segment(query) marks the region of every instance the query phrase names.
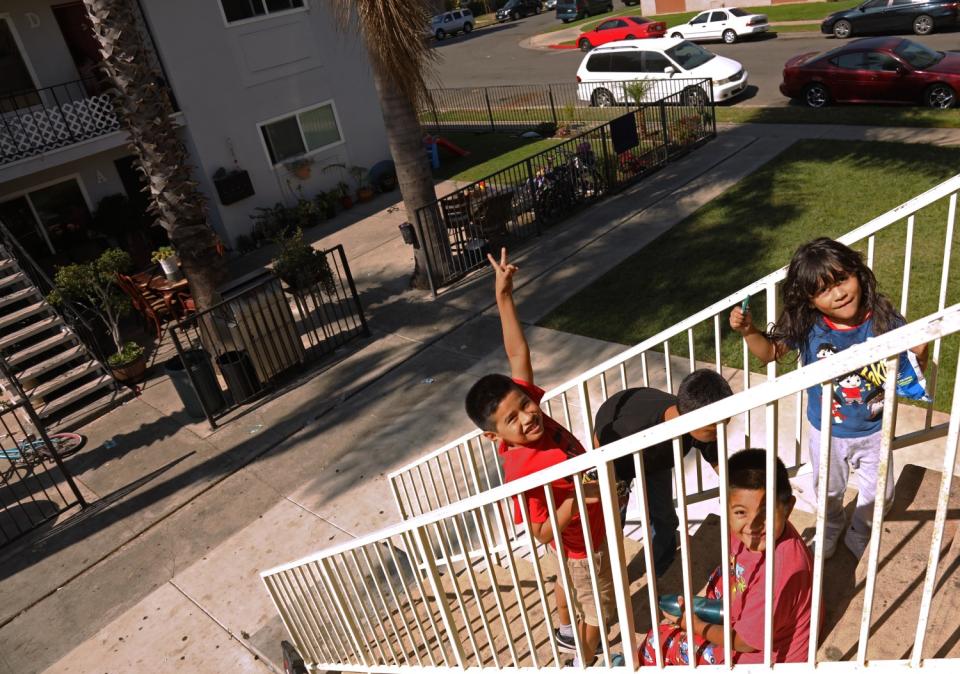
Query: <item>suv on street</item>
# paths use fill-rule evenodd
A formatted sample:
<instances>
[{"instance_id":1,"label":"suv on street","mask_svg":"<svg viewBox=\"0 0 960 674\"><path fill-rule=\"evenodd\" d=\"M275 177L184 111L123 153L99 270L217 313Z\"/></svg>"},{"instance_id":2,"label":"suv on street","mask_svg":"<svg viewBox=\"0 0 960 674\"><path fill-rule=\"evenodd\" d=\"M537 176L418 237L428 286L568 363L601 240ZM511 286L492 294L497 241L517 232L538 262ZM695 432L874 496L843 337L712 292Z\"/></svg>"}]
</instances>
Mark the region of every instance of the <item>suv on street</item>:
<instances>
[{"instance_id":1,"label":"suv on street","mask_svg":"<svg viewBox=\"0 0 960 674\"><path fill-rule=\"evenodd\" d=\"M540 0L509 0L506 4L496 12L496 18L499 23L505 22L509 20L514 20L534 14L540 14Z\"/></svg>"},{"instance_id":2,"label":"suv on street","mask_svg":"<svg viewBox=\"0 0 960 674\"><path fill-rule=\"evenodd\" d=\"M438 41L444 39L449 35L453 35L459 32L466 34L472 31L474 24L474 17L470 9L462 9L460 10L448 11L432 17L430 27L426 30L427 35L435 37Z\"/></svg>"},{"instance_id":3,"label":"suv on street","mask_svg":"<svg viewBox=\"0 0 960 674\"><path fill-rule=\"evenodd\" d=\"M566 23L596 14L612 11L613 7L613 0L558 0L556 13L556 17Z\"/></svg>"}]
</instances>

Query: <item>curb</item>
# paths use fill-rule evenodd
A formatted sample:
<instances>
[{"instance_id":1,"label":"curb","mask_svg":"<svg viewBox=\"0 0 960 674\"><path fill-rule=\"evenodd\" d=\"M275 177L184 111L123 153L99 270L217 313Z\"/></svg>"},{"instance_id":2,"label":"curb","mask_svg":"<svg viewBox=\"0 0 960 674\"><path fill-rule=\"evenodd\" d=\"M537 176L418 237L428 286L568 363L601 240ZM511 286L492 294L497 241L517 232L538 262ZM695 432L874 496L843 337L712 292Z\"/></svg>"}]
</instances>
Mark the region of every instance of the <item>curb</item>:
<instances>
[{"instance_id":1,"label":"curb","mask_svg":"<svg viewBox=\"0 0 960 674\"><path fill-rule=\"evenodd\" d=\"M552 44L547 46L548 49L559 50L576 50L579 48L575 45Z\"/></svg>"}]
</instances>

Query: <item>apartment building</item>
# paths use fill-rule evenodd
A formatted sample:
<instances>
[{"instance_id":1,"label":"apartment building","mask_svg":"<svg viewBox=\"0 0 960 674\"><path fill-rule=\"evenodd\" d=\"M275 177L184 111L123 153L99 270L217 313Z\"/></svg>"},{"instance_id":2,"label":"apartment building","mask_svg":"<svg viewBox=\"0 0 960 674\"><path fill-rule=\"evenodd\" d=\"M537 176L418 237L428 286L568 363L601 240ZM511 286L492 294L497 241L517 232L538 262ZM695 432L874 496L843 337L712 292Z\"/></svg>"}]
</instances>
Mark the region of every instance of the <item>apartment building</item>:
<instances>
[{"instance_id":1,"label":"apartment building","mask_svg":"<svg viewBox=\"0 0 960 674\"><path fill-rule=\"evenodd\" d=\"M175 118L192 159L195 179L209 200L209 219L223 240L231 244L250 230L256 208L315 194L343 178L335 171L322 171L326 164L369 167L389 156L383 121L363 47L356 32L339 32L321 0L137 0L150 54L175 102ZM0 218L25 249L47 268L91 255L108 243L128 248L139 262L165 237L162 232L132 223L128 232L112 230L95 217L102 198L122 193L139 214L146 208L143 184L120 121L113 112L109 90L98 73L99 52L82 2L55 2L40 0L4 0L0 7ZM297 159L313 165L309 174L290 170Z\"/></svg>"}]
</instances>

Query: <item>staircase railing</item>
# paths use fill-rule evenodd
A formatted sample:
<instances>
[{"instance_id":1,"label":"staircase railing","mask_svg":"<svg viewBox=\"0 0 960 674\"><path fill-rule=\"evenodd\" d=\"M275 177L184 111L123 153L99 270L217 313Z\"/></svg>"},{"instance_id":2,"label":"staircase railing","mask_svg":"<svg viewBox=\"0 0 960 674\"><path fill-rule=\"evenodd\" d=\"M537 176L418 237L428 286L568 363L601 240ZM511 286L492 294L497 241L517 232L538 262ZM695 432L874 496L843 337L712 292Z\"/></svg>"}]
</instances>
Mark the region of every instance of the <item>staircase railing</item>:
<instances>
[{"instance_id":1,"label":"staircase railing","mask_svg":"<svg viewBox=\"0 0 960 674\"><path fill-rule=\"evenodd\" d=\"M712 367L722 374L738 367L743 390L750 389L761 376L751 374L750 357L744 340L737 335L721 336L730 310L749 296L756 323L772 323L777 317L778 286L787 273L784 266L680 322L546 392L542 404L547 413L573 432L585 447L593 448L593 412L612 393L630 385L656 386L673 392L685 374L698 367ZM390 483L399 514L404 519L425 513L494 488L503 482L495 447L476 429L389 474ZM926 227L945 222L942 259L922 259L925 273L936 273L939 261L939 290L934 311L946 307L948 294L957 284L957 272L950 278L960 174L838 238L841 243L865 249L868 266L873 267L878 235L882 235L886 244L903 241L899 310L909 321L911 300L915 306L924 299L910 295L916 225L921 219ZM927 370L928 389L933 401L928 404L922 429L893 436L896 449L944 436L947 423L933 423L934 404L949 403L950 390L937 391L942 349L941 339L935 340ZM780 406L772 405L762 416L765 446L794 445L793 457L783 457L788 467L795 471L802 465L802 414L797 414L792 428L780 429ZM719 495L710 477L702 469L702 458L696 457L696 476L686 495L693 500L707 500ZM486 512L482 520L487 535L497 538L499 553L507 541L519 541L516 529L510 525L503 537L498 536ZM753 431L758 420L745 413L741 420L745 447L758 444ZM775 380L779 374L777 362L766 365L766 380ZM797 390L793 404L802 410L802 390Z\"/></svg>"},{"instance_id":2,"label":"staircase railing","mask_svg":"<svg viewBox=\"0 0 960 674\"><path fill-rule=\"evenodd\" d=\"M597 470L606 541L599 546L609 555L616 601L615 615L605 614L596 588L580 602L594 601L601 624L616 625L612 634L603 636L600 665L611 669L611 639L618 631L627 672L637 669L636 620L649 614L649 625L658 625L658 580L647 573L646 592L632 594L613 472L613 460L633 456L643 526L649 530L642 456L645 448L672 441L676 465L681 465L681 435L708 424L719 424L720 560L729 559L727 421L759 409L768 412L812 386L822 387L821 428L830 429L833 381L842 374L885 360L887 369L886 400L894 401L898 353L960 332L960 305L954 305L884 335L700 409L536 473L260 574L292 639L312 670L399 672L442 667L458 671L488 669L558 671L563 666L554 635L551 596L547 591L540 559L543 546L530 537L523 538L530 563L522 568L511 545L504 549L505 568L498 568L481 516L486 511L503 537L513 497L562 479L572 479L578 511L585 512L583 473ZM895 441L893 432L897 405L884 406L879 481L864 584L859 638L854 661L830 663L829 668L888 671L892 668L956 669L957 660L938 655L924 658L924 645L934 592L955 592L952 582L938 584L938 572L960 435L960 378L954 383L950 422L943 442L942 473L912 647L896 660L868 659L881 541L884 534L884 481ZM680 524L680 555L687 626L692 624L694 577L684 470L676 470ZM766 564L764 664L735 666L738 671L769 671L772 658L774 567ZM821 545L814 556L810 635L820 633L825 561ZM774 452L767 452L766 517L772 519L775 494ZM724 592L724 662L731 662L730 597ZM467 547L464 525L472 525L480 540L480 556L454 555ZM571 606L571 585L561 545L557 590L565 593ZM824 540L826 490L821 490L817 511L816 540ZM830 446L829 429L823 434L820 484L826 484ZM807 663L793 667L805 671L819 663L817 639L809 640ZM557 530L557 507L550 489L544 489L550 522ZM592 576L596 577L589 523L585 522L585 543ZM652 550L645 544L643 555L647 570L653 568ZM523 529L530 522L524 499L519 499ZM723 563L723 587L730 587L729 565ZM773 527L767 527L767 549L773 549ZM579 637L575 640L581 662L586 661ZM693 633L685 632L685 637L693 653ZM654 632L656 652L660 652L660 637Z\"/></svg>"}]
</instances>

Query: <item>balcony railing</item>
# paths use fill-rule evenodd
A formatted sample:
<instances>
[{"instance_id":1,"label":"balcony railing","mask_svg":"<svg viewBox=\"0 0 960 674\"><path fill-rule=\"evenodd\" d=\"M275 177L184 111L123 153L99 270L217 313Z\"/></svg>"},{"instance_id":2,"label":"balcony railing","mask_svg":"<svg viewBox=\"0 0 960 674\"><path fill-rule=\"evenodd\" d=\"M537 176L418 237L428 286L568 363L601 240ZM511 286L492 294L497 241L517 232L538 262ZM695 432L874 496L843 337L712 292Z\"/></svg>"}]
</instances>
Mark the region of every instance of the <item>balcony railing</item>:
<instances>
[{"instance_id":1,"label":"balcony railing","mask_svg":"<svg viewBox=\"0 0 960 674\"><path fill-rule=\"evenodd\" d=\"M102 82L96 78L86 78L44 88L0 95L0 166L121 130L121 122L115 113L111 97Z\"/></svg>"}]
</instances>

